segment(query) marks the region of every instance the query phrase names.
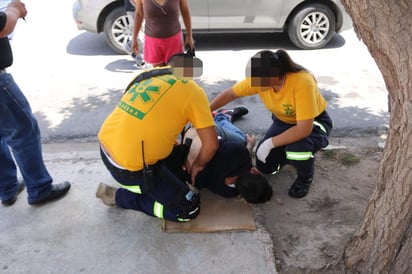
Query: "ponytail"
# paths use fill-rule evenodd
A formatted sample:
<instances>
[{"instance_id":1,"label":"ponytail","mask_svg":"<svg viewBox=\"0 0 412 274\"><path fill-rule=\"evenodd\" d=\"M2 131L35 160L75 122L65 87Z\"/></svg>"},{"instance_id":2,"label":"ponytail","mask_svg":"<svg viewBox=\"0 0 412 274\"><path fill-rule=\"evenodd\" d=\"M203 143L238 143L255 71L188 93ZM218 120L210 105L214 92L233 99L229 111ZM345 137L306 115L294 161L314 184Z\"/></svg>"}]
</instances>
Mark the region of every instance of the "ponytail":
<instances>
[{"instance_id":1,"label":"ponytail","mask_svg":"<svg viewBox=\"0 0 412 274\"><path fill-rule=\"evenodd\" d=\"M280 59L283 66L283 74L285 74L288 72L292 72L307 71L307 69L300 65L295 63L291 58L287 52L285 50L279 49L274 54L278 56L279 60Z\"/></svg>"}]
</instances>

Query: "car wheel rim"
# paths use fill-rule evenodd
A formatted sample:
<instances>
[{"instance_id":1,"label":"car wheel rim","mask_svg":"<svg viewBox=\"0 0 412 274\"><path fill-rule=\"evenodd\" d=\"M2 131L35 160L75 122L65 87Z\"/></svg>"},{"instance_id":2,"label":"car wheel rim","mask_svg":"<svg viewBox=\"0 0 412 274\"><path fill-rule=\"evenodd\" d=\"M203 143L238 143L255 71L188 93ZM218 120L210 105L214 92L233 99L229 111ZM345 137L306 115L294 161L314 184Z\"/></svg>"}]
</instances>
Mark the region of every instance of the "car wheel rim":
<instances>
[{"instance_id":1,"label":"car wheel rim","mask_svg":"<svg viewBox=\"0 0 412 274\"><path fill-rule=\"evenodd\" d=\"M325 39L328 34L330 30L330 23L328 17L324 13L318 12L312 12L307 15L302 21L300 28L300 33L301 37L306 43L311 44L315 44L320 42Z\"/></svg>"},{"instance_id":2,"label":"car wheel rim","mask_svg":"<svg viewBox=\"0 0 412 274\"><path fill-rule=\"evenodd\" d=\"M121 16L114 22L111 29L113 38L113 40L117 43L123 48L126 46L127 41L131 39L132 35L132 22L130 22L127 16Z\"/></svg>"}]
</instances>

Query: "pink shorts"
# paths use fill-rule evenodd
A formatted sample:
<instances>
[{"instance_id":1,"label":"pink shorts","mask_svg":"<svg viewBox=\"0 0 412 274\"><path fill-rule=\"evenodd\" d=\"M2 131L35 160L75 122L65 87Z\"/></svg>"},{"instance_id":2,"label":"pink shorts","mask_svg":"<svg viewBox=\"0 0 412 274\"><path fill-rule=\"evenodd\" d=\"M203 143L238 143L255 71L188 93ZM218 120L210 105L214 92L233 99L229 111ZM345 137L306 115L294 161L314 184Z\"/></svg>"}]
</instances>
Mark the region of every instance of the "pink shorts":
<instances>
[{"instance_id":1,"label":"pink shorts","mask_svg":"<svg viewBox=\"0 0 412 274\"><path fill-rule=\"evenodd\" d=\"M166 64L171 56L178 53L182 53L184 51L183 44L183 40L182 31L179 31L178 33L170 37L164 38L156 38L146 35L145 34L144 47L144 59L147 63L154 64L158 64L162 63Z\"/></svg>"}]
</instances>

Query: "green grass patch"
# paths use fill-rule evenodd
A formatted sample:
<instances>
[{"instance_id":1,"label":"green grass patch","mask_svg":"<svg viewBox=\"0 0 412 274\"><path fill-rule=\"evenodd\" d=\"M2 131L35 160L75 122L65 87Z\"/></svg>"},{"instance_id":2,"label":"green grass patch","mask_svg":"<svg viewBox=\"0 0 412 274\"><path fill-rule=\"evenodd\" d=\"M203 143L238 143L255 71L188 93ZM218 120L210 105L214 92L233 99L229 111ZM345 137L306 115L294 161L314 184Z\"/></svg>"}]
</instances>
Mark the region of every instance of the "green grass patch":
<instances>
[{"instance_id":1,"label":"green grass patch","mask_svg":"<svg viewBox=\"0 0 412 274\"><path fill-rule=\"evenodd\" d=\"M360 162L360 158L356 155L348 152L343 152L339 150L331 149L333 150L326 150L322 151L322 157L327 160L334 160L346 166L349 166L354 165Z\"/></svg>"},{"instance_id":2,"label":"green grass patch","mask_svg":"<svg viewBox=\"0 0 412 274\"><path fill-rule=\"evenodd\" d=\"M342 157L339 157L339 163L340 161L343 165L348 166L354 165L360 162L360 158L357 156L353 154L349 153L345 153L340 156Z\"/></svg>"},{"instance_id":3,"label":"green grass patch","mask_svg":"<svg viewBox=\"0 0 412 274\"><path fill-rule=\"evenodd\" d=\"M336 159L337 157L338 151L336 150L332 150L333 149L329 150L324 150L323 152L323 156L324 154L325 158L330 159Z\"/></svg>"}]
</instances>

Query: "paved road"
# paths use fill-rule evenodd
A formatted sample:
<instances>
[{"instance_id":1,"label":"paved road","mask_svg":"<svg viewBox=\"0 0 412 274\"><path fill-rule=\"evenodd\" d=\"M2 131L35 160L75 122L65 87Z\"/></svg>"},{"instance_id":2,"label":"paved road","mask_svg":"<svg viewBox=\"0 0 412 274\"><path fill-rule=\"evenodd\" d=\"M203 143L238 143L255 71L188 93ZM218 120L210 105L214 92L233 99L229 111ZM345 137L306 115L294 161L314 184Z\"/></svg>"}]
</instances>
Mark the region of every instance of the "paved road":
<instances>
[{"instance_id":1,"label":"paved road","mask_svg":"<svg viewBox=\"0 0 412 274\"><path fill-rule=\"evenodd\" d=\"M115 54L105 43L104 36L78 31L71 17L71 1L60 1L58 13L45 12L48 4L55 5L55 1L46 0L39 4L32 0L27 0L28 12L26 22L20 21L14 35L13 46L15 57L15 64L10 70L27 96L39 121L44 141L58 141L82 137L93 139L104 119L117 103L123 89L138 71L129 57ZM364 44L357 39L352 29L348 29L333 38L332 42L322 50L304 51L295 49L284 35L230 35L196 36L197 54L204 62L204 75L196 80L204 87L210 98L231 85L244 76L244 68L248 58L261 49L272 49L285 48L295 60L308 68L318 77L319 85L329 104L329 110L335 122L335 135L375 132L379 129L386 127L388 119L386 89L379 71ZM238 124L242 129L260 134L264 132L270 120L270 116L257 98L245 98L236 102L248 106L251 110L250 115Z\"/></svg>"}]
</instances>

